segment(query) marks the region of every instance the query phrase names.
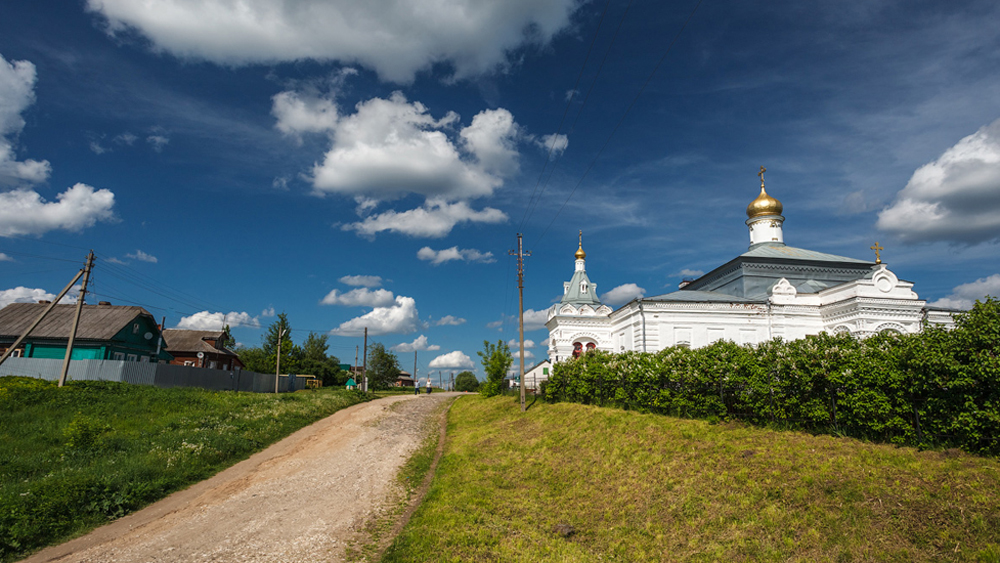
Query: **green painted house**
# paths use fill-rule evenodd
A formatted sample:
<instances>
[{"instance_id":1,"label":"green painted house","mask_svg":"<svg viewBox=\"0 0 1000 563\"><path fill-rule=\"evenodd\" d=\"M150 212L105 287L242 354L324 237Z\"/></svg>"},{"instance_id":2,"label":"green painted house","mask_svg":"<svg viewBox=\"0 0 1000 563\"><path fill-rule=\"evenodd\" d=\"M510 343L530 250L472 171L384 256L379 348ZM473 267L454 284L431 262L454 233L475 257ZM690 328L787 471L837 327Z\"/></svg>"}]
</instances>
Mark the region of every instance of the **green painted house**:
<instances>
[{"instance_id":1,"label":"green painted house","mask_svg":"<svg viewBox=\"0 0 1000 563\"><path fill-rule=\"evenodd\" d=\"M168 362L174 358L166 351L161 339L161 332L153 316L141 306L114 306L106 302L101 302L97 305L83 305L71 359L96 359L147 362ZM38 326L33 329L15 355L37 358L64 358L72 323L77 305L67 304L55 306ZM12 303L0 310L0 350L5 350L31 325L49 304L43 303Z\"/></svg>"}]
</instances>

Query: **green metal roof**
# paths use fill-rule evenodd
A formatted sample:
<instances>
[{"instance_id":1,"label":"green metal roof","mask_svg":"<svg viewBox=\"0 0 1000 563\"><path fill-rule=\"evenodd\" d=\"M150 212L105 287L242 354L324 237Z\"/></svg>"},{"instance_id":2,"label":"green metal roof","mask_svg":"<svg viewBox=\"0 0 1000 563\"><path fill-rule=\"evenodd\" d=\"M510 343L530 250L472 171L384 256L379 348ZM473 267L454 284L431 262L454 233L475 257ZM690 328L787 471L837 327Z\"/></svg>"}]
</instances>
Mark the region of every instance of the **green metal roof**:
<instances>
[{"instance_id":1,"label":"green metal roof","mask_svg":"<svg viewBox=\"0 0 1000 563\"><path fill-rule=\"evenodd\" d=\"M733 303L764 303L766 300L744 298L718 292L710 291L686 290L681 290L673 292L642 299L646 301L673 302L710 302Z\"/></svg>"},{"instance_id":2,"label":"green metal roof","mask_svg":"<svg viewBox=\"0 0 1000 563\"><path fill-rule=\"evenodd\" d=\"M575 271L569 283L569 288L560 301L562 303L571 303L577 305L589 304L595 306L600 306L601 303L594 289L594 285L589 279L585 270ZM587 289L586 293L581 292L581 286L585 281Z\"/></svg>"},{"instance_id":3,"label":"green metal roof","mask_svg":"<svg viewBox=\"0 0 1000 563\"><path fill-rule=\"evenodd\" d=\"M835 255L799 248L770 243L763 243L754 246L746 252L740 255L743 257L804 260L828 262L837 262L855 264L875 265L873 262Z\"/></svg>"}]
</instances>

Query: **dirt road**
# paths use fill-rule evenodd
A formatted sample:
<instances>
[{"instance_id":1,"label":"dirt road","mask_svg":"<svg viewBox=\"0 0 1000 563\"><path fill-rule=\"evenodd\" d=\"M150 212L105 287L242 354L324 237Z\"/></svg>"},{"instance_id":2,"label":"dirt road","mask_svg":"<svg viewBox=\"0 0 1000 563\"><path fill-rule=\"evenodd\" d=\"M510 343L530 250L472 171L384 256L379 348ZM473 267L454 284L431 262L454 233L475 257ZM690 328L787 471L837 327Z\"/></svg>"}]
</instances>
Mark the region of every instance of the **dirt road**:
<instances>
[{"instance_id":1,"label":"dirt road","mask_svg":"<svg viewBox=\"0 0 1000 563\"><path fill-rule=\"evenodd\" d=\"M293 434L286 439L211 478L75 540L46 549L27 559L23 563L61 562L279 562L295 563L343 561L346 543L355 537L362 524L397 494L394 475L427 435L425 423L436 409L456 393L437 393L429 395L391 397L350 407Z\"/></svg>"}]
</instances>

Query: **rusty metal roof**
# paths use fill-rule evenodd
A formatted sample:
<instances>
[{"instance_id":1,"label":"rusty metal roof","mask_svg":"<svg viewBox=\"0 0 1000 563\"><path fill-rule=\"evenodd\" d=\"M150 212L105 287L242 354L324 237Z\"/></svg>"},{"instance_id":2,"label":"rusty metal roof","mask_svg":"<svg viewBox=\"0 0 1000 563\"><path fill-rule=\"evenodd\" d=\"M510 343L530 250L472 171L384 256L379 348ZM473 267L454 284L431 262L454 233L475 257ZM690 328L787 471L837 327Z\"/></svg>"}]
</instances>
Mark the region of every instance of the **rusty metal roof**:
<instances>
[{"instance_id":1,"label":"rusty metal roof","mask_svg":"<svg viewBox=\"0 0 1000 563\"><path fill-rule=\"evenodd\" d=\"M208 331L177 329L167 329L162 332L166 345L166 349L170 352L201 352L232 355L237 355L233 352L223 347L215 348L206 339L218 342L224 338L225 332L220 330Z\"/></svg>"}]
</instances>

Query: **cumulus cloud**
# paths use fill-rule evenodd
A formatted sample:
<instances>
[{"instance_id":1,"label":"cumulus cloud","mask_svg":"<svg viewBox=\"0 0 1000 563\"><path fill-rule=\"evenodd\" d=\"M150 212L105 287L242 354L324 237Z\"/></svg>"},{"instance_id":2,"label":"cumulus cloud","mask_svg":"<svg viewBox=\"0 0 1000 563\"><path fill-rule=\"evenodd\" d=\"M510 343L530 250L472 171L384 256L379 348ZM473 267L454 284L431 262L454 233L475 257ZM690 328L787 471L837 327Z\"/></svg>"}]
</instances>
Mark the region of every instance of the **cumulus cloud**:
<instances>
[{"instance_id":1,"label":"cumulus cloud","mask_svg":"<svg viewBox=\"0 0 1000 563\"><path fill-rule=\"evenodd\" d=\"M245 312L228 312L230 313L202 311L186 317L182 317L175 328L193 330L222 330L227 323L230 327L241 327L260 328L260 324L258 319Z\"/></svg>"},{"instance_id":2,"label":"cumulus cloud","mask_svg":"<svg viewBox=\"0 0 1000 563\"><path fill-rule=\"evenodd\" d=\"M260 316L263 317L274 317L276 314L274 307L273 306L265 309L261 312Z\"/></svg>"},{"instance_id":3,"label":"cumulus cloud","mask_svg":"<svg viewBox=\"0 0 1000 563\"><path fill-rule=\"evenodd\" d=\"M384 281L380 276L370 275L348 275L338 278L340 282L350 286L375 287L380 287Z\"/></svg>"},{"instance_id":4,"label":"cumulus cloud","mask_svg":"<svg viewBox=\"0 0 1000 563\"><path fill-rule=\"evenodd\" d=\"M394 296L391 291L383 289L377 289L373 291L366 287L362 287L346 292L341 292L337 290L333 290L322 299L321 303L327 305L361 306L364 307L383 307L391 305L395 302Z\"/></svg>"},{"instance_id":5,"label":"cumulus cloud","mask_svg":"<svg viewBox=\"0 0 1000 563\"><path fill-rule=\"evenodd\" d=\"M406 296L396 296L394 304L387 307L375 307L371 312L343 323L337 328L332 330L331 334L343 336L361 336L367 326L370 335L395 334L409 334L425 326L420 322L414 299Z\"/></svg>"},{"instance_id":6,"label":"cumulus cloud","mask_svg":"<svg viewBox=\"0 0 1000 563\"><path fill-rule=\"evenodd\" d=\"M495 262L492 252L484 252L474 249L460 249L456 246L450 248L437 251L425 246L416 253L419 260L429 261L434 265L439 265L445 262L456 260L473 262L488 263Z\"/></svg>"},{"instance_id":7,"label":"cumulus cloud","mask_svg":"<svg viewBox=\"0 0 1000 563\"><path fill-rule=\"evenodd\" d=\"M568 137L563 134L550 134L548 135L543 135L536 143L539 147L543 149L553 157L553 158L562 154L568 147Z\"/></svg>"},{"instance_id":8,"label":"cumulus cloud","mask_svg":"<svg viewBox=\"0 0 1000 563\"><path fill-rule=\"evenodd\" d=\"M370 0L363 2L331 2L327 0L153 0L138 3L132 0L87 0L87 9L106 18L106 32L113 36L135 30L149 39L154 49L183 58L201 59L225 65L286 62L307 59L361 64L376 71L381 79L409 83L417 72L445 63L457 79L471 77L506 66L508 54L525 45L543 45L568 24L571 13L580 5L577 0L544 0L497 2L490 0L456 0L444 3L427 0Z\"/></svg>"},{"instance_id":9,"label":"cumulus cloud","mask_svg":"<svg viewBox=\"0 0 1000 563\"><path fill-rule=\"evenodd\" d=\"M461 318L455 317L451 315L447 315L432 323L436 326L458 326L463 324L467 321L465 318Z\"/></svg>"},{"instance_id":10,"label":"cumulus cloud","mask_svg":"<svg viewBox=\"0 0 1000 563\"><path fill-rule=\"evenodd\" d=\"M0 309L12 303L36 303L41 300L54 300L57 294L52 293L40 288L30 288L20 286L13 288L4 290L0 290ZM67 304L76 303L81 287L80 285L76 285L60 300L60 304Z\"/></svg>"},{"instance_id":11,"label":"cumulus cloud","mask_svg":"<svg viewBox=\"0 0 1000 563\"><path fill-rule=\"evenodd\" d=\"M151 135L147 136L146 140L156 152L162 152L163 148L170 142L169 138L163 135Z\"/></svg>"},{"instance_id":12,"label":"cumulus cloud","mask_svg":"<svg viewBox=\"0 0 1000 563\"><path fill-rule=\"evenodd\" d=\"M1000 119L961 140L935 160L917 169L891 205L879 212L877 228L897 235L905 241L944 241L973 244L1000 238Z\"/></svg>"},{"instance_id":13,"label":"cumulus cloud","mask_svg":"<svg viewBox=\"0 0 1000 563\"><path fill-rule=\"evenodd\" d=\"M28 189L18 189L0 194L0 236L29 235L39 235L52 230L59 229L78 231L92 226L99 221L107 221L113 219L114 194L106 189L96 190L90 186L79 183L56 196L57 202L48 202L36 192Z\"/></svg>"},{"instance_id":14,"label":"cumulus cloud","mask_svg":"<svg viewBox=\"0 0 1000 563\"><path fill-rule=\"evenodd\" d=\"M156 257L137 249L134 254L126 254L127 258L135 259L140 261L152 263L156 263L159 261Z\"/></svg>"},{"instance_id":15,"label":"cumulus cloud","mask_svg":"<svg viewBox=\"0 0 1000 563\"><path fill-rule=\"evenodd\" d=\"M0 184L16 184L22 181L34 183L45 181L51 172L51 167L48 161L25 160L19 162L15 153L15 141L25 125L22 113L35 102L34 88L36 77L35 65L28 61L17 61L9 62L0 54Z\"/></svg>"},{"instance_id":16,"label":"cumulus cloud","mask_svg":"<svg viewBox=\"0 0 1000 563\"><path fill-rule=\"evenodd\" d=\"M548 314L547 310L541 310L537 311L533 309L529 309L524 311L523 317L524 321L524 330L527 332L545 328ZM499 320L488 323L486 328L501 328L505 321L512 324L516 330L518 323L518 315L505 316Z\"/></svg>"},{"instance_id":17,"label":"cumulus cloud","mask_svg":"<svg viewBox=\"0 0 1000 563\"><path fill-rule=\"evenodd\" d=\"M460 351L455 351L441 355L435 358L429 363L429 367L433 369L474 369L475 365L469 356Z\"/></svg>"},{"instance_id":18,"label":"cumulus cloud","mask_svg":"<svg viewBox=\"0 0 1000 563\"><path fill-rule=\"evenodd\" d=\"M458 224L474 223L498 224L508 221L508 216L500 210L487 207L480 211L473 210L466 202L450 204L439 201L430 201L422 207L401 212L391 210L370 216L361 221L344 225L341 230L356 232L360 235L370 237L382 232L392 232L415 237L440 238L447 236Z\"/></svg>"},{"instance_id":19,"label":"cumulus cloud","mask_svg":"<svg viewBox=\"0 0 1000 563\"><path fill-rule=\"evenodd\" d=\"M1000 297L1000 272L975 281L957 286L953 289L951 294L928 304L929 306L958 309L971 309L977 299L981 300L987 296Z\"/></svg>"},{"instance_id":20,"label":"cumulus cloud","mask_svg":"<svg viewBox=\"0 0 1000 563\"><path fill-rule=\"evenodd\" d=\"M633 283L629 283L618 286L600 296L603 303L614 305L625 303L633 299L644 296L646 290Z\"/></svg>"},{"instance_id":21,"label":"cumulus cloud","mask_svg":"<svg viewBox=\"0 0 1000 563\"><path fill-rule=\"evenodd\" d=\"M12 258L8 255L4 253L0 252L0 262L7 261L13 261L13 258Z\"/></svg>"},{"instance_id":22,"label":"cumulus cloud","mask_svg":"<svg viewBox=\"0 0 1000 563\"><path fill-rule=\"evenodd\" d=\"M702 270L690 269L686 268L681 270L677 273L670 276L671 277L679 277L687 279L697 278L705 274Z\"/></svg>"},{"instance_id":23,"label":"cumulus cloud","mask_svg":"<svg viewBox=\"0 0 1000 563\"><path fill-rule=\"evenodd\" d=\"M435 351L440 350L440 345L429 345L427 337L425 335L421 335L411 343L401 343L391 347L390 350L397 352L405 353L417 351Z\"/></svg>"},{"instance_id":24,"label":"cumulus cloud","mask_svg":"<svg viewBox=\"0 0 1000 563\"><path fill-rule=\"evenodd\" d=\"M525 349L535 348L535 341L528 339L524 339L524 345ZM517 348L519 344L519 339L512 339L506 344L513 349Z\"/></svg>"}]
</instances>

